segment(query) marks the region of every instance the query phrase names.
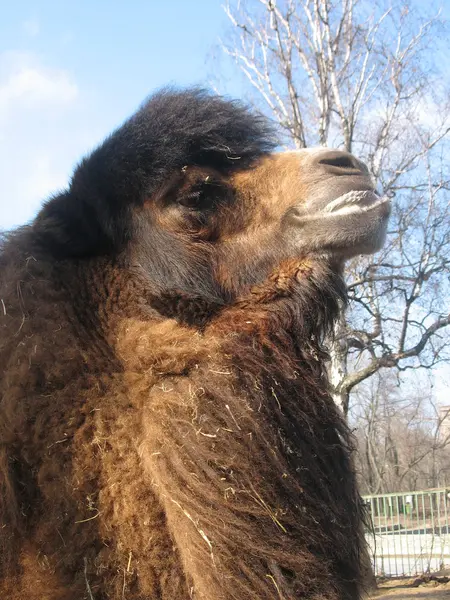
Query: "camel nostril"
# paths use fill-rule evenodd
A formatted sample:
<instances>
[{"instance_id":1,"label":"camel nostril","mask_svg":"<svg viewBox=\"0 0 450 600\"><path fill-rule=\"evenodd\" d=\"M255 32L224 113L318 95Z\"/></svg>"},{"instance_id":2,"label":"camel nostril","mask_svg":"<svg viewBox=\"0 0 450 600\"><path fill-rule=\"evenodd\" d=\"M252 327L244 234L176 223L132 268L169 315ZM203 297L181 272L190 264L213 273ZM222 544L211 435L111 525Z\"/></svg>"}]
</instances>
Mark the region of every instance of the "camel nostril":
<instances>
[{"instance_id":1,"label":"camel nostril","mask_svg":"<svg viewBox=\"0 0 450 600\"><path fill-rule=\"evenodd\" d=\"M343 151L331 151L324 154L318 161L319 164L339 170L352 171L357 171L365 174L368 172L366 166L351 154Z\"/></svg>"}]
</instances>

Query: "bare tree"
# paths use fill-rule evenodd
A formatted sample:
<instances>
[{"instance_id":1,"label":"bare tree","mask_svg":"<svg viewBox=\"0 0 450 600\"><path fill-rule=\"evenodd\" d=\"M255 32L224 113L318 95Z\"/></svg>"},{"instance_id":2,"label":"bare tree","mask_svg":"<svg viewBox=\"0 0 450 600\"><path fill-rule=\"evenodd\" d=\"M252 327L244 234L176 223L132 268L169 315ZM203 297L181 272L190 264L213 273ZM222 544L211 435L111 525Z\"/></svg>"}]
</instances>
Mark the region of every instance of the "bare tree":
<instances>
[{"instance_id":1,"label":"bare tree","mask_svg":"<svg viewBox=\"0 0 450 600\"><path fill-rule=\"evenodd\" d=\"M409 394L399 393L398 384L392 373L382 375L378 373L359 387L356 393L357 399L350 421L355 430L358 445L357 468L362 493L378 494L447 486L450 482L450 407L438 409L434 403L430 386L422 379L421 391L411 390Z\"/></svg>"},{"instance_id":2,"label":"bare tree","mask_svg":"<svg viewBox=\"0 0 450 600\"><path fill-rule=\"evenodd\" d=\"M241 69L253 93L253 99L280 127L286 145L301 148L313 145L341 147L364 159L383 193L396 197L387 245L375 259L358 259L351 265L349 281L351 308L338 325L331 347L330 378L336 400L347 413L350 392L358 384L384 368L406 369L419 366L430 368L450 358L449 324L450 224L449 190L450 176L444 156L450 145L450 108L447 83L431 58L441 51L439 34L446 31L439 14L428 16L419 13L419 8L403 2L388 6L363 0L227 0L225 10L231 24L223 48Z\"/></svg>"}]
</instances>

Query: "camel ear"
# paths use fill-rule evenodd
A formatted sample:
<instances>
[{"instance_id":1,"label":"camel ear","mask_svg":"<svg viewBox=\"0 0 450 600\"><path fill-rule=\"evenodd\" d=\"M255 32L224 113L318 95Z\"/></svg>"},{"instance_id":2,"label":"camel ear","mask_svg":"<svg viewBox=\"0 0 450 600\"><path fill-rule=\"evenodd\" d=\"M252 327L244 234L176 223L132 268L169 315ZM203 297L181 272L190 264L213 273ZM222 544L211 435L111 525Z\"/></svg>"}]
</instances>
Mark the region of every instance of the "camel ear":
<instances>
[{"instance_id":1,"label":"camel ear","mask_svg":"<svg viewBox=\"0 0 450 600\"><path fill-rule=\"evenodd\" d=\"M38 215L33 225L36 233L42 245L58 259L95 256L117 253L126 241L128 230L127 225L130 221L127 206L122 208L121 214L114 214L111 206L99 200L90 204L84 199L77 198L69 191L54 197L47 202Z\"/></svg>"}]
</instances>

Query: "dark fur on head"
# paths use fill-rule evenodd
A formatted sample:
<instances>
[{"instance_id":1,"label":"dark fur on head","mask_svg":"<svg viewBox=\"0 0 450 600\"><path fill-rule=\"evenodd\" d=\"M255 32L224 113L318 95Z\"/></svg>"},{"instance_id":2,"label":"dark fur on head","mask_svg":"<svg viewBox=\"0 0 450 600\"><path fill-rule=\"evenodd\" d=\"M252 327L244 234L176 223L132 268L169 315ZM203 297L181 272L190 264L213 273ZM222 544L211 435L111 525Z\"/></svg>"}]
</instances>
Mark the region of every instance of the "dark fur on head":
<instances>
[{"instance_id":1,"label":"dark fur on head","mask_svg":"<svg viewBox=\"0 0 450 600\"><path fill-rule=\"evenodd\" d=\"M275 147L274 132L265 119L251 112L239 101L227 101L220 97L211 95L201 89L177 91L166 88L144 103L140 109L82 162L76 170L68 191L49 201L39 215L36 225L38 234L45 237L44 245L61 258L118 252L132 237L130 211L153 195L172 173L188 165L206 166L225 173L230 170L246 168L257 158Z\"/></svg>"},{"instance_id":2,"label":"dark fur on head","mask_svg":"<svg viewBox=\"0 0 450 600\"><path fill-rule=\"evenodd\" d=\"M162 91L79 165L68 190L48 202L31 225L8 235L0 252L0 372L0 596L9 600L123 600L358 600L361 586L360 556L364 548L360 502L351 463L352 438L328 391L322 340L330 331L346 292L339 269L327 255L299 252L285 241L293 230L281 228L290 207L310 196L297 155L282 157L265 156L273 144L266 122L240 105L197 90L184 92Z\"/></svg>"}]
</instances>

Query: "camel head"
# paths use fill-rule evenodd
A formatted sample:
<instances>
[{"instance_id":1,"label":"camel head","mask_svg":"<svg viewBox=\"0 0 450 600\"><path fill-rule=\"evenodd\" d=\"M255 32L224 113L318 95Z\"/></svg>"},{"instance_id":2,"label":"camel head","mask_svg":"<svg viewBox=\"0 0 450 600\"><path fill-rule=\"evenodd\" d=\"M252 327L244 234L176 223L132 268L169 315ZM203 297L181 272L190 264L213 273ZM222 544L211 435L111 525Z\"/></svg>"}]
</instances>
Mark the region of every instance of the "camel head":
<instances>
[{"instance_id":1,"label":"camel head","mask_svg":"<svg viewBox=\"0 0 450 600\"><path fill-rule=\"evenodd\" d=\"M325 258L339 270L347 259L359 254L375 252L383 244L390 208L389 201L377 194L366 166L350 153L322 148L276 153L273 133L265 120L239 104L194 90L185 92L163 92L150 99L139 111L81 163L75 174L68 192L50 200L36 221L47 236L46 246L65 256L103 254L119 255L131 269L138 269L158 291L180 290L200 296L232 298L261 281L283 261L310 256Z\"/></svg>"}]
</instances>

